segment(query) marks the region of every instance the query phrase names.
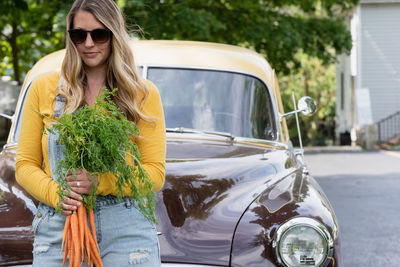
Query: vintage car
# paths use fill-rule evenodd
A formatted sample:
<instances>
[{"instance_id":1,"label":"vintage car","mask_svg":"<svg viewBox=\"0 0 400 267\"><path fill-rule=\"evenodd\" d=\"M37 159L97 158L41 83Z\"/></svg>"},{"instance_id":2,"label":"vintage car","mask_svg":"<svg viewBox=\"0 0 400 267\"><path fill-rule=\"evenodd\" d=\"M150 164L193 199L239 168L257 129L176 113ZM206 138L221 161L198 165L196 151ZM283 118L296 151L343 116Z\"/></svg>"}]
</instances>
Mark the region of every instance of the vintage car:
<instances>
[{"instance_id":1,"label":"vintage car","mask_svg":"<svg viewBox=\"0 0 400 267\"><path fill-rule=\"evenodd\" d=\"M277 78L274 71L263 57L250 50L234 46L211 43L180 41L132 41L131 45L142 77L152 81L159 89L162 98L167 128L166 184L158 194L156 211L163 267L228 266L249 267L264 266L340 266L338 223L330 204L317 182L310 176L304 163L302 149L294 149L288 135L285 117L289 115L297 116L298 112L311 113L316 104L307 97L300 100L298 109L284 114ZM36 63L25 79L14 115L7 143L2 150L0 160L0 265L30 265L32 258L32 234L31 222L36 211L36 202L15 181L15 160L23 105L32 80L45 73L59 71L65 51L61 50L45 57Z\"/></svg>"}]
</instances>

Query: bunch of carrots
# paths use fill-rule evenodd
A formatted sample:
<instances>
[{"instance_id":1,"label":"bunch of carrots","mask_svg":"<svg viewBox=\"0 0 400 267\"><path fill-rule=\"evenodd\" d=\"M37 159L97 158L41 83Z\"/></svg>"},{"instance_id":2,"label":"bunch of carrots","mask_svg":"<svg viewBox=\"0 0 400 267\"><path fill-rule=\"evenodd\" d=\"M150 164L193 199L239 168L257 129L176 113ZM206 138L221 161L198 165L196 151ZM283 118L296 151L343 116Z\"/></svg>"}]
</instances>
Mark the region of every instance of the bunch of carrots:
<instances>
[{"instance_id":1,"label":"bunch of carrots","mask_svg":"<svg viewBox=\"0 0 400 267\"><path fill-rule=\"evenodd\" d=\"M64 178L69 170L85 169L90 174L98 175L102 173L111 172L117 179L116 184L118 192L117 198L122 199L129 189L129 197L137 203L144 216L153 222L157 222L154 212L155 206L155 194L153 190L153 183L146 173L140 163L140 154L136 143L132 141L132 137L139 136L139 129L135 123L128 120L112 99L118 89L110 90L104 88L103 92L99 95L93 107L84 106L73 113L64 113L57 121L39 112L38 113L54 122L52 128L48 128L46 132L58 131L58 142L63 145L64 159L58 162L57 172L59 188L58 194L60 199L57 212L62 212L61 202L68 194L69 184ZM81 266L83 261L89 266L103 266L99 253L99 249L96 238L93 210L96 206L97 186L95 186L89 195L82 195L83 200L76 213L67 216L64 231L61 251L65 248L63 267L68 256L71 267ZM132 166L126 162L126 157L121 155L130 155L137 164Z\"/></svg>"},{"instance_id":2,"label":"bunch of carrots","mask_svg":"<svg viewBox=\"0 0 400 267\"><path fill-rule=\"evenodd\" d=\"M64 248L63 267L64 267L68 255L69 258L70 267L80 267L83 261L85 261L86 265L92 267L94 263L96 267L103 266L101 258L100 259L99 249L96 236L96 229L95 227L93 210L89 208L88 213L83 205L79 205L77 212L67 216L65 224L62 242L62 246L60 254Z\"/></svg>"}]
</instances>

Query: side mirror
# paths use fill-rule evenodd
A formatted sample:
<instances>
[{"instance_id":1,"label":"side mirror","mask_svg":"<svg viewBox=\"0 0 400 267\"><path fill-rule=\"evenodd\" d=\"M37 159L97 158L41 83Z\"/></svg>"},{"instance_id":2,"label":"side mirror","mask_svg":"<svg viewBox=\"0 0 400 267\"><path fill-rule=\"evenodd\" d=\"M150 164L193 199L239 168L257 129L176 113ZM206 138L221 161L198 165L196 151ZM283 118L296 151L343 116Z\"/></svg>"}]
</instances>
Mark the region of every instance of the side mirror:
<instances>
[{"instance_id":1,"label":"side mirror","mask_svg":"<svg viewBox=\"0 0 400 267\"><path fill-rule=\"evenodd\" d=\"M297 105L298 109L295 110L284 114L281 114L281 117L286 117L290 115L296 114L301 112L304 115L311 115L315 112L317 108L317 104L316 103L312 98L308 96L304 96L299 100Z\"/></svg>"},{"instance_id":2,"label":"side mirror","mask_svg":"<svg viewBox=\"0 0 400 267\"><path fill-rule=\"evenodd\" d=\"M298 110L302 112L303 115L310 115L314 114L317 108L316 102L312 98L308 96L303 96L298 102Z\"/></svg>"},{"instance_id":3,"label":"side mirror","mask_svg":"<svg viewBox=\"0 0 400 267\"><path fill-rule=\"evenodd\" d=\"M310 115L316 112L317 107L316 103L311 97L307 96L302 97L298 102L296 108L296 103L294 93L292 93L293 103L295 110L284 114L280 114L281 119L282 118L291 115L295 115L297 127L299 142L300 148L296 153L296 157L299 158L303 157L303 152L304 152L303 148L301 135L299 122L298 117L298 113L301 113L300 112L304 115ZM301 160L302 163L304 167L303 169L303 173L307 174L309 172L308 171L305 166L303 160Z\"/></svg>"}]
</instances>

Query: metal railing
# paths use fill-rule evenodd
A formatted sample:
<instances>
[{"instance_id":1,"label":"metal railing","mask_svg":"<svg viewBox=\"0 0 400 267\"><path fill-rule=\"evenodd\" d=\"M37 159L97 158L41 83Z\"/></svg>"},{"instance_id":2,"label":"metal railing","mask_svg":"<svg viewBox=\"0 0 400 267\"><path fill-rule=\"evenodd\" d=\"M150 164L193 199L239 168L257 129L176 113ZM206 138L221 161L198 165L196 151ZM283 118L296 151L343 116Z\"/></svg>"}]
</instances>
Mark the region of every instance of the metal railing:
<instances>
[{"instance_id":1,"label":"metal railing","mask_svg":"<svg viewBox=\"0 0 400 267\"><path fill-rule=\"evenodd\" d=\"M377 140L379 144L387 143L392 140L400 138L400 111L397 112L377 122L377 130L378 140Z\"/></svg>"}]
</instances>

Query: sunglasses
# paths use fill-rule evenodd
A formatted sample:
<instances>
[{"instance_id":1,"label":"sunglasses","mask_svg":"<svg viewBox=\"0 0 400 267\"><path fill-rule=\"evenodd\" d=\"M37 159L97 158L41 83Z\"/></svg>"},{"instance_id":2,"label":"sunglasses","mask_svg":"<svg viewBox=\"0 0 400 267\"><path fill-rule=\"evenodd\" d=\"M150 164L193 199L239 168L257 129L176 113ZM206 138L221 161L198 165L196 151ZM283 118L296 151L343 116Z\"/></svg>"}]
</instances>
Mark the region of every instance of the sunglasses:
<instances>
[{"instance_id":1,"label":"sunglasses","mask_svg":"<svg viewBox=\"0 0 400 267\"><path fill-rule=\"evenodd\" d=\"M71 39L74 44L80 44L85 42L87 38L87 35L90 34L92 40L96 43L104 43L111 39L111 31L108 29L95 29L91 31L87 31L82 29L72 29L68 31Z\"/></svg>"}]
</instances>

